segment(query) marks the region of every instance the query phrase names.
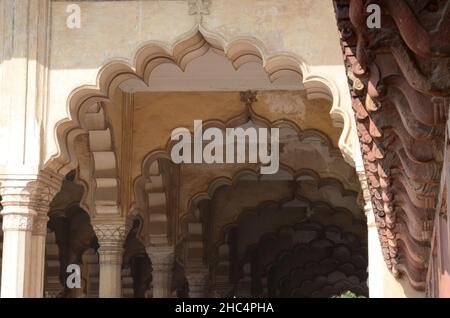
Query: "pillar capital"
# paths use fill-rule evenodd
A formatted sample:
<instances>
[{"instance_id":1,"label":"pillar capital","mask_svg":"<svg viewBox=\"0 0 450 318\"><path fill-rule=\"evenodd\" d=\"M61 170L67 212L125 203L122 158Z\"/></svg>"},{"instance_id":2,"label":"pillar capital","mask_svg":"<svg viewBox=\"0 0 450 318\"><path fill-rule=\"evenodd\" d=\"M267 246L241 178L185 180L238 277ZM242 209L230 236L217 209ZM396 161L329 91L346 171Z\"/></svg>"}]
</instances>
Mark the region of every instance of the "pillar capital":
<instances>
[{"instance_id":1,"label":"pillar capital","mask_svg":"<svg viewBox=\"0 0 450 318\"><path fill-rule=\"evenodd\" d=\"M153 267L158 266L171 266L173 265L174 255L174 247L172 246L151 246L146 248L146 251L151 260L152 264Z\"/></svg>"},{"instance_id":2,"label":"pillar capital","mask_svg":"<svg viewBox=\"0 0 450 318\"><path fill-rule=\"evenodd\" d=\"M126 234L126 227L125 223L107 224L97 223L93 220L93 228L97 236L100 246L108 246L113 247L118 246L122 246L124 242Z\"/></svg>"},{"instance_id":3,"label":"pillar capital","mask_svg":"<svg viewBox=\"0 0 450 318\"><path fill-rule=\"evenodd\" d=\"M30 174L22 175L4 174L0 175L0 194L2 197L2 203L3 209L1 213L3 216L3 231L32 231L38 233L46 233L47 215L50 203L60 189L62 182L62 177L56 174L53 174L47 171L42 171L37 175Z\"/></svg>"},{"instance_id":4,"label":"pillar capital","mask_svg":"<svg viewBox=\"0 0 450 318\"><path fill-rule=\"evenodd\" d=\"M201 298L206 297L208 291L209 275L209 269L203 266L199 267L198 266L192 267L188 265L185 269L186 278L188 282L189 288L189 296L192 298Z\"/></svg>"},{"instance_id":5,"label":"pillar capital","mask_svg":"<svg viewBox=\"0 0 450 318\"><path fill-rule=\"evenodd\" d=\"M124 220L105 220L93 219L93 228L98 240L100 246L98 250L99 254L99 264L122 264L123 245L126 237L127 227Z\"/></svg>"},{"instance_id":6,"label":"pillar capital","mask_svg":"<svg viewBox=\"0 0 450 318\"><path fill-rule=\"evenodd\" d=\"M94 218L92 221L93 229L96 234L100 248L98 249L100 270L99 295L101 298L106 297L121 297L121 269L123 253L123 246L127 232L127 228L125 219L111 218Z\"/></svg>"},{"instance_id":7,"label":"pillar capital","mask_svg":"<svg viewBox=\"0 0 450 318\"><path fill-rule=\"evenodd\" d=\"M191 268L187 267L185 270L185 275L190 284L191 282L195 284L202 283L207 280L209 275L209 271L208 268L204 267L198 268Z\"/></svg>"},{"instance_id":8,"label":"pillar capital","mask_svg":"<svg viewBox=\"0 0 450 318\"><path fill-rule=\"evenodd\" d=\"M126 235L126 227L124 222L103 224L101 223L97 223L96 224L94 220L93 228L97 236L100 247L98 250L99 254L99 264L121 264L122 262L123 246Z\"/></svg>"},{"instance_id":9,"label":"pillar capital","mask_svg":"<svg viewBox=\"0 0 450 318\"><path fill-rule=\"evenodd\" d=\"M61 188L63 177L45 170L36 175L31 174L23 175L15 175L11 174L5 175L0 175L0 194L2 197L2 204L3 208L2 215L15 214L34 214L32 215L42 214L46 215L48 211L50 203Z\"/></svg>"}]
</instances>

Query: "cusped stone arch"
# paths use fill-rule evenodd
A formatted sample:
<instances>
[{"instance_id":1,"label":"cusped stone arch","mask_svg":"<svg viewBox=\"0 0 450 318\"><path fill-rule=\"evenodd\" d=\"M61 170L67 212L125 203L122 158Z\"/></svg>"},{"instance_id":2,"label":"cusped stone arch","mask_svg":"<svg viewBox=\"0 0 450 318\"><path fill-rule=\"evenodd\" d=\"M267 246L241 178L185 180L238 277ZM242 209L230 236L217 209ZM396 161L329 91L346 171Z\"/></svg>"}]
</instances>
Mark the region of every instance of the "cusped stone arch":
<instances>
[{"instance_id":1,"label":"cusped stone arch","mask_svg":"<svg viewBox=\"0 0 450 318\"><path fill-rule=\"evenodd\" d=\"M237 286L247 282L251 279L252 293L256 296L269 295L273 297L308 297L312 295L294 295L290 292L283 291L280 294L280 289L299 289L299 292L310 292L306 285L302 286L302 283L314 281L318 278L320 283L320 277L325 278L326 285L334 285L335 281L327 282L326 278L330 275L337 274L345 280L350 277L350 281L361 287L367 293L365 281L367 277L367 253L364 241L357 234L346 232L336 225L325 225L312 221L306 221L300 223L282 226L272 232L264 234L260 239L247 250L245 262L233 260L232 276L233 284Z\"/></svg>"},{"instance_id":2,"label":"cusped stone arch","mask_svg":"<svg viewBox=\"0 0 450 318\"><path fill-rule=\"evenodd\" d=\"M50 167L63 173L77 168L76 183L84 187L85 192L79 204L92 214L97 213L116 213L119 202L119 176L118 165L114 143L114 139L111 126L106 115L102 98L94 97L80 101L79 107L72 117L77 119L75 120L64 122L58 126L57 133L60 145L64 145L63 151L59 157L49 163ZM86 136L85 142L89 153L88 159L83 168L83 172L80 171L80 161L76 153L75 144L80 141L81 136Z\"/></svg>"},{"instance_id":3,"label":"cusped stone arch","mask_svg":"<svg viewBox=\"0 0 450 318\"><path fill-rule=\"evenodd\" d=\"M68 107L69 118L58 122L56 129L56 138L58 142L58 154L50 159L47 165L57 171L68 172L77 166L77 159L74 153L73 146L75 138L81 134L88 134L90 141L90 149L93 159L92 165L96 180L96 192L118 193L118 177L120 173L117 166L117 160L114 156L114 148L113 137L101 104L110 100L114 90L128 80L136 80L147 85L152 71L158 66L165 63L176 64L183 70L190 61L206 53L209 48L213 48L223 52L231 61L235 69L251 61L259 61L273 82L285 72L293 72L300 75L309 98L324 98L332 102L331 115L336 125L343 128L339 142L339 146L347 162L353 164L353 136L351 132L352 118L345 106L341 104L341 94L333 80L312 72L306 63L299 57L285 52L268 54L262 43L252 37L240 37L227 41L222 37L199 26L185 34L179 40L172 44L158 42L147 42L135 52L131 62L121 59L109 62L100 69L97 76L96 85L88 85L75 89L68 98ZM93 192L89 186L89 192Z\"/></svg>"},{"instance_id":4,"label":"cusped stone arch","mask_svg":"<svg viewBox=\"0 0 450 318\"><path fill-rule=\"evenodd\" d=\"M187 255L196 255L214 266L229 266L227 258L228 253L227 244L230 230L235 229L244 217L250 215L257 215L264 206L282 207L284 203L289 204L293 202L301 203L305 210L303 214L306 220L308 213L314 210L324 210L336 212L328 215L319 211L312 219L328 224L347 224L347 230L355 232L365 236L366 225L362 211L362 207L357 204L357 193L346 189L339 180L330 178L322 178L314 171L305 169L295 172L287 167L281 167L280 176L291 183L302 182L313 180L317 186L316 193L308 193L315 202L301 196L295 186L289 192L289 196L284 198L280 201L267 201L266 196L256 203L257 208L245 209L240 213L229 223L224 225L220 230L220 239L208 243L204 236L208 226L205 220L200 218L203 209L201 205L211 201L217 190L224 187L233 188L239 182L244 180L257 182L267 178L250 169L241 170L232 177L222 177L215 179L211 182L207 191L198 193L190 200L189 211L181 221L180 228L182 232L178 240L184 243ZM302 220L297 217L290 220L295 223ZM320 201L328 196L331 202ZM271 219L277 219L280 215L271 215ZM330 196L330 186L334 194ZM320 191L325 191L321 196ZM349 206L349 202L354 202ZM351 211L346 207L350 207Z\"/></svg>"},{"instance_id":5,"label":"cusped stone arch","mask_svg":"<svg viewBox=\"0 0 450 318\"><path fill-rule=\"evenodd\" d=\"M150 228L154 228L160 237L160 243L165 242L183 241L183 236L178 230L176 239L173 235L174 227L169 226L168 216L161 212L154 214L155 210L168 212L166 205L168 199L167 186L162 185L163 175L158 167L162 162L166 162L166 172L170 170L168 166L172 166L171 170L176 170L175 165L169 163L171 150L175 143L168 135L165 148L151 152L143 159L141 167L141 175L136 178L133 185L135 196L131 211L134 215L141 214L146 221L143 228L150 236L156 239ZM330 154L335 149L332 142L327 135L316 129L309 129L303 130L295 123L287 119L271 121L255 113L248 104L242 112L224 122L217 119L208 120L203 123L203 129L212 128L218 128L224 132L229 127L243 127L247 125L259 127L281 128L281 139L284 131L292 131L298 138L297 142L301 143L302 141L312 137L319 139ZM190 198L186 211L181 211L182 222L180 222L181 232L184 233L188 223L197 222L199 217L194 215L196 203L203 199L210 199L217 188L223 185L230 185L234 180L241 179L244 174L249 178L251 173L256 178L263 180L274 176L258 176L259 164L246 164L245 168L237 170L232 178L219 176L210 182L210 188L205 192L199 191ZM275 178L285 177L290 178L296 174L292 168L280 162L281 170L276 174ZM159 193L150 194L151 188ZM245 103L245 96L240 96L244 99L241 101ZM316 180L319 174L315 174ZM172 234L169 233L172 228Z\"/></svg>"},{"instance_id":6,"label":"cusped stone arch","mask_svg":"<svg viewBox=\"0 0 450 318\"><path fill-rule=\"evenodd\" d=\"M259 275L267 277L269 295L273 297L329 297L340 294L345 291L349 290L358 294L367 296L367 251L363 242L334 226L324 226L318 225L316 235L298 242L293 241L293 246L285 246L277 251L276 249L266 250L263 239L257 252L268 254ZM292 234L304 230L301 228L309 224L303 224L292 228ZM278 240L276 236L264 239L273 241ZM278 234L287 233L286 228ZM275 243L268 246L277 246Z\"/></svg>"},{"instance_id":7,"label":"cusped stone arch","mask_svg":"<svg viewBox=\"0 0 450 318\"><path fill-rule=\"evenodd\" d=\"M220 176L215 179L210 181L207 188L199 191L190 197L186 213L192 213L196 203L204 199L211 200L214 194L218 188L225 185L232 186L238 180L267 180L272 179L301 180L313 180L315 183L315 187L322 188L326 186L337 187L341 196L356 196L360 190L359 184L356 177L353 183L346 180L347 175L341 175L330 170L327 175L322 175L311 168L301 167L298 169L293 169L292 166L287 164L280 157L280 168L278 173L274 175L260 175L258 172L258 167L248 166L243 169L239 169L232 177L226 177ZM317 137L331 153L334 148L332 143L326 135L314 129L302 130L294 124L284 121L272 123L270 127L278 127L282 129L293 130L300 142L312 136Z\"/></svg>"},{"instance_id":8,"label":"cusped stone arch","mask_svg":"<svg viewBox=\"0 0 450 318\"><path fill-rule=\"evenodd\" d=\"M257 207L243 210L238 216L235 221L222 227L221 234L219 240L215 242L211 251L211 262L215 264L218 260L220 246L226 243L229 231L235 231L236 236L245 232L246 238L239 238L239 243L235 255L239 264L243 265L249 261L246 257L251 249L258 244L259 240L263 237L269 236L277 230L292 224L298 224L314 222L326 226L335 226L344 231L354 236L359 237L361 242L366 242L366 225L363 216L356 216L350 211L344 207L335 207L326 202L320 201L315 202L311 201L307 198L297 195L276 202L272 201L265 201L260 203ZM259 224L266 218L266 226Z\"/></svg>"}]
</instances>

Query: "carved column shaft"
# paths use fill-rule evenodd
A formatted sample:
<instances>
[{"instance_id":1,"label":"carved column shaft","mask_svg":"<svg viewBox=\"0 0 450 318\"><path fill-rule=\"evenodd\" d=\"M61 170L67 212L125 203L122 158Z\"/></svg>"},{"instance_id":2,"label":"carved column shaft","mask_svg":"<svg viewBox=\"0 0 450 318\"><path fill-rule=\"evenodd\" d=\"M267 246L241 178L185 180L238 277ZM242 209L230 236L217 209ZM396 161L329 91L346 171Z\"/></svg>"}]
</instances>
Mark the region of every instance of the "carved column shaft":
<instances>
[{"instance_id":1,"label":"carved column shaft","mask_svg":"<svg viewBox=\"0 0 450 318\"><path fill-rule=\"evenodd\" d=\"M156 247L147 247L147 253L151 260L152 266L152 274L153 296L155 298L171 298L171 291L172 275L174 259L174 248L171 246L162 246Z\"/></svg>"},{"instance_id":2,"label":"carved column shaft","mask_svg":"<svg viewBox=\"0 0 450 318\"><path fill-rule=\"evenodd\" d=\"M118 222L118 224L108 224L94 224L93 227L98 239L100 247L98 251L99 253L100 276L99 285L99 298L117 298L121 297L121 271L123 250L123 246L126 233L125 222Z\"/></svg>"}]
</instances>

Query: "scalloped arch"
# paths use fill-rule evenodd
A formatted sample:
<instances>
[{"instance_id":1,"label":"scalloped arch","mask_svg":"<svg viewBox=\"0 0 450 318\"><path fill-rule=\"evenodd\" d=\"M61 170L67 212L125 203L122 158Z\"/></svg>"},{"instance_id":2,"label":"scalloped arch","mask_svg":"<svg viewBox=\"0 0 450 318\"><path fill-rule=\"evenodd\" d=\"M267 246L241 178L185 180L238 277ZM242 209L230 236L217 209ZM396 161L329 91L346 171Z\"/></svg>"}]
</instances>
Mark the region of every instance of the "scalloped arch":
<instances>
[{"instance_id":1,"label":"scalloped arch","mask_svg":"<svg viewBox=\"0 0 450 318\"><path fill-rule=\"evenodd\" d=\"M201 237L200 232L194 228L190 228L189 224L197 224L197 229L202 228L199 226L200 222L195 215L198 204L204 200L211 200L218 189L223 186L233 187L236 183L244 178L248 178L260 181L261 177L257 171L248 168L236 172L231 178L227 177L220 177L213 180L205 191L195 194L189 201L189 208L186 214L184 214L180 224L182 230L178 238L180 241L185 240L189 241L191 237L197 240ZM330 210L345 214L351 221L355 231L357 227L365 228L365 222L362 218L360 219L344 206L339 206L319 199L311 200L302 195L293 193L291 196L279 201L268 201L260 202L256 208L243 210L231 223L225 224L220 232L220 239L212 245L208 251L213 251L212 256L218 261L219 250L221 245L226 241L227 232L232 228L238 225L244 217L254 214L262 207L273 204L280 206L293 200L301 200L306 203L311 209L325 207ZM316 171L309 169L302 169L295 171L285 166L280 166L280 171L288 176L292 180L301 180L305 177L314 180L320 192L323 187L330 186L334 188L344 197L350 196L357 200L357 194L353 191L346 189L342 183L337 179L328 177L322 178ZM196 241L195 248L202 249L202 241ZM196 232L194 236L194 232L190 233L191 229Z\"/></svg>"},{"instance_id":2,"label":"scalloped arch","mask_svg":"<svg viewBox=\"0 0 450 318\"><path fill-rule=\"evenodd\" d=\"M341 101L340 93L334 82L323 75L313 73L303 59L293 54L282 52L269 55L262 42L252 37L237 37L228 42L218 34L207 30L200 26L185 34L173 44L152 41L147 42L136 51L131 64L125 60L117 59L106 64L99 70L95 85L87 85L75 89L68 98L68 105L69 118L57 123L55 138L58 142L58 154L54 156L47 162L47 166L61 173L67 172L77 166L77 160L73 150L73 143L76 135L90 133L83 125L81 111L92 104L109 101L111 94L122 83L130 79L136 79L142 81L147 85L152 71L158 66L165 63L172 63L184 70L187 64L194 59L206 53L209 48L214 48L222 51L229 58L236 69L246 63L254 61L261 62L271 81L274 81L287 72L294 72L302 76L303 82L308 98L324 98L332 102L330 113L335 125L343 128L339 141L339 146L344 157L348 163L354 165L351 132L351 115L340 105ZM116 174L112 179L118 180L117 166L115 168ZM112 187L114 182L111 180L107 182ZM109 131L111 140L113 134ZM117 184L116 190L108 189L117 192Z\"/></svg>"}]
</instances>

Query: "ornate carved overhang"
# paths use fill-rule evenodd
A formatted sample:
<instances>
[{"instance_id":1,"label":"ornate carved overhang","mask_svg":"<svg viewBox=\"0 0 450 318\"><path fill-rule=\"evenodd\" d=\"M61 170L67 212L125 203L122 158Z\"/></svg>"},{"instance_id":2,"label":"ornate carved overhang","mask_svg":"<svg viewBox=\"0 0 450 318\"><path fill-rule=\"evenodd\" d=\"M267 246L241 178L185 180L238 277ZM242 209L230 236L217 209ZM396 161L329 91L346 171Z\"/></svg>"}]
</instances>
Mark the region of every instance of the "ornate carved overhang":
<instances>
[{"instance_id":1,"label":"ornate carved overhang","mask_svg":"<svg viewBox=\"0 0 450 318\"><path fill-rule=\"evenodd\" d=\"M443 158L444 130L450 98L450 1L385 0L334 0L335 9L340 35L362 154L371 194L374 212L385 261L392 273L397 276L404 274L415 289L425 290L425 284L434 214L438 193ZM381 28L369 29L367 19L372 12L367 10L368 4L377 4L381 10Z\"/></svg>"}]
</instances>

